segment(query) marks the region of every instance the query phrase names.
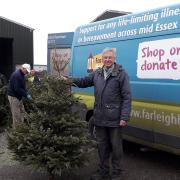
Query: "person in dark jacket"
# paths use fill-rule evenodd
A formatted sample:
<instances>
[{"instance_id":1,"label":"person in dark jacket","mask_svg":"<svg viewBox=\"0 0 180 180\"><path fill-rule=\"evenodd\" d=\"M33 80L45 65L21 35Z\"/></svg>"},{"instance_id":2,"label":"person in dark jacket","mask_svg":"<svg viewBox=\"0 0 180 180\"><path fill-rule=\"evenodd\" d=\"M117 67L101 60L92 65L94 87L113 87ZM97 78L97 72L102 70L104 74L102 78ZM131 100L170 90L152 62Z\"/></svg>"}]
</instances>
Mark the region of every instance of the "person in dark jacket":
<instances>
[{"instance_id":1,"label":"person in dark jacket","mask_svg":"<svg viewBox=\"0 0 180 180\"><path fill-rule=\"evenodd\" d=\"M91 176L91 180L110 179L110 167L109 160L111 156L112 171L111 178L113 180L120 180L122 175L120 163L122 158L123 151L122 146L122 128L126 125L130 118L131 104L131 95L130 86L127 73L125 71L122 66L115 63L116 55L116 48L107 48L103 50L102 55L103 67L96 70L87 76L83 78L72 78L73 83L80 88L84 88L94 86L94 93L95 97L94 110L93 115L96 132L96 138L98 146L98 150L100 162L98 172ZM63 80L66 80L65 76Z\"/></svg>"},{"instance_id":2,"label":"person in dark jacket","mask_svg":"<svg viewBox=\"0 0 180 180\"><path fill-rule=\"evenodd\" d=\"M29 73L30 73L30 65L28 64L23 64L20 69L19 69L12 73L11 77L10 78L8 90L8 98L12 115L13 123L13 128L16 128L16 125L21 122L24 122L24 112L25 112L23 103L22 98L25 98L30 100L33 98L27 93L26 86L25 75Z\"/></svg>"}]
</instances>

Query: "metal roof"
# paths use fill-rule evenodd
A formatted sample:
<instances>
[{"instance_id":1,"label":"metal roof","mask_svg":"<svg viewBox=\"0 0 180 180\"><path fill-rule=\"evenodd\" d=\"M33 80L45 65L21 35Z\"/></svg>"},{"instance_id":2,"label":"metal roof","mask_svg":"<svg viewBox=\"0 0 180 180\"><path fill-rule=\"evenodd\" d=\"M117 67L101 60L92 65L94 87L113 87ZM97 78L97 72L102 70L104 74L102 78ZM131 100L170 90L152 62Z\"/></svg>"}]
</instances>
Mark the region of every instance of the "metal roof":
<instances>
[{"instance_id":1,"label":"metal roof","mask_svg":"<svg viewBox=\"0 0 180 180\"><path fill-rule=\"evenodd\" d=\"M111 18L125 15L132 13L130 12L121 11L111 10L105 10L104 12L95 18L92 22L94 22L102 20Z\"/></svg>"},{"instance_id":2,"label":"metal roof","mask_svg":"<svg viewBox=\"0 0 180 180\"><path fill-rule=\"evenodd\" d=\"M32 32L34 29L30 27L23 24L17 22L4 17L0 16L0 20L1 19L11 22L20 26L22 26L31 30Z\"/></svg>"}]
</instances>

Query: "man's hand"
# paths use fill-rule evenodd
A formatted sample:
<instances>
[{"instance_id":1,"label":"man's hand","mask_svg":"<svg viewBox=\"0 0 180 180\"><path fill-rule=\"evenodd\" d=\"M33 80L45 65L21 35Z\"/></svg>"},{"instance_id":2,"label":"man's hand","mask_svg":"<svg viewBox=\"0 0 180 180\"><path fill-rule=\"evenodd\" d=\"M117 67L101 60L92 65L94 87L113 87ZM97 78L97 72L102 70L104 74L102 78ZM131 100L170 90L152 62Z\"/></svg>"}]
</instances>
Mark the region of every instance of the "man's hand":
<instances>
[{"instance_id":1,"label":"man's hand","mask_svg":"<svg viewBox=\"0 0 180 180\"><path fill-rule=\"evenodd\" d=\"M67 81L68 79L69 78L62 75L61 75L59 76L58 77L59 80Z\"/></svg>"},{"instance_id":2,"label":"man's hand","mask_svg":"<svg viewBox=\"0 0 180 180\"><path fill-rule=\"evenodd\" d=\"M62 81L66 84L68 85L72 85L73 83L73 81L71 77L61 75L56 78L61 81Z\"/></svg>"},{"instance_id":3,"label":"man's hand","mask_svg":"<svg viewBox=\"0 0 180 180\"><path fill-rule=\"evenodd\" d=\"M119 125L122 126L126 126L127 125L127 121L123 120L120 120L120 121Z\"/></svg>"}]
</instances>

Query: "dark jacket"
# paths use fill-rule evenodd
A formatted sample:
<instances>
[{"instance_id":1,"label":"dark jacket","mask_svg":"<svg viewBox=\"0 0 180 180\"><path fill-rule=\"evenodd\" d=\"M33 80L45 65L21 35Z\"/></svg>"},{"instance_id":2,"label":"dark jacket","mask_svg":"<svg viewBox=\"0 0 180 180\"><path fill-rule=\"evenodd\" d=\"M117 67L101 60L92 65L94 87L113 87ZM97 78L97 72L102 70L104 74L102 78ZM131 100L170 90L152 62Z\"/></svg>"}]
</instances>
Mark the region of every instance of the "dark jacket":
<instances>
[{"instance_id":1,"label":"dark jacket","mask_svg":"<svg viewBox=\"0 0 180 180\"><path fill-rule=\"evenodd\" d=\"M122 66L115 64L113 71L109 77L105 80L104 81L103 68L98 69L92 73L88 76L83 78L73 78L73 81L78 87L83 88L87 87L94 86L95 103L94 106L94 121L95 125L99 126L114 127L118 127L119 125L120 120L124 120L128 121L130 119L131 103L131 95L129 82L127 73L122 69Z\"/></svg>"},{"instance_id":2,"label":"dark jacket","mask_svg":"<svg viewBox=\"0 0 180 180\"><path fill-rule=\"evenodd\" d=\"M27 95L26 86L25 77L22 71L20 69L16 71L11 75L8 89L8 95L11 96L15 97L20 100L23 98L21 97L25 97L26 99Z\"/></svg>"}]
</instances>

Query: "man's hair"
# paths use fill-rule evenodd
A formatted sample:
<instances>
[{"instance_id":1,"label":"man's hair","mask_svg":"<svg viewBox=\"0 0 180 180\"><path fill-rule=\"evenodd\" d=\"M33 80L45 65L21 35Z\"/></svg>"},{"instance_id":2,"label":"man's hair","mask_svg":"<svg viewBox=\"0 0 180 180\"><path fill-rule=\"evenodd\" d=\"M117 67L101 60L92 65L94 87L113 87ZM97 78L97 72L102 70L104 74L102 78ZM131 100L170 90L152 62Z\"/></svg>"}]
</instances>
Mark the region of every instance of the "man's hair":
<instances>
[{"instance_id":1,"label":"man's hair","mask_svg":"<svg viewBox=\"0 0 180 180\"><path fill-rule=\"evenodd\" d=\"M109 51L113 52L115 59L116 57L116 48L110 48L109 47L105 48L102 52L102 57L103 55L104 54Z\"/></svg>"}]
</instances>

